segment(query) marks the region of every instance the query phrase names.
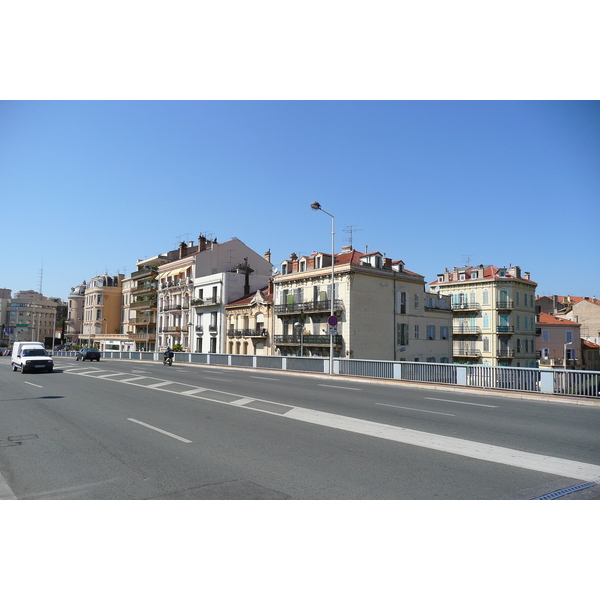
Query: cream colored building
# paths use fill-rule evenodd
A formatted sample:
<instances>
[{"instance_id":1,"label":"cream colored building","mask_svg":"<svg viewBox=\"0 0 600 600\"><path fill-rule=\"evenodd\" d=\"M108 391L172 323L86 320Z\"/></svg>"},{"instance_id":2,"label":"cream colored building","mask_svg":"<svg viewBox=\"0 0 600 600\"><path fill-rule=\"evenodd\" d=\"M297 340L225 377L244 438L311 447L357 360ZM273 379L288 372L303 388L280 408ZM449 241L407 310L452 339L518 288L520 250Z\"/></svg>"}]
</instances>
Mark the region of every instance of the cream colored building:
<instances>
[{"instance_id":1,"label":"cream colored building","mask_svg":"<svg viewBox=\"0 0 600 600\"><path fill-rule=\"evenodd\" d=\"M273 328L273 285L271 280L268 286L242 298L226 305L227 337L227 354L268 355L273 354L272 336Z\"/></svg>"},{"instance_id":2,"label":"cream colored building","mask_svg":"<svg viewBox=\"0 0 600 600\"><path fill-rule=\"evenodd\" d=\"M11 344L17 341L37 341L45 343L48 347L52 347L52 340L56 333L56 317L59 303L55 299L50 299L32 290L16 292L6 309L6 329L11 332L8 338Z\"/></svg>"},{"instance_id":3,"label":"cream colored building","mask_svg":"<svg viewBox=\"0 0 600 600\"><path fill-rule=\"evenodd\" d=\"M227 345L225 307L230 302L265 286L272 273L272 266L266 254L263 258L236 237L221 244L202 235L198 239L198 244L181 243L175 259L159 267L158 274L158 345L160 350L180 344L185 352L225 353Z\"/></svg>"},{"instance_id":4,"label":"cream colored building","mask_svg":"<svg viewBox=\"0 0 600 600\"><path fill-rule=\"evenodd\" d=\"M103 350L120 349L120 340L124 337L121 332L122 285L123 274L112 276L106 274L93 277L86 285L83 310L83 327L79 342L89 346L95 346Z\"/></svg>"},{"instance_id":5,"label":"cream colored building","mask_svg":"<svg viewBox=\"0 0 600 600\"><path fill-rule=\"evenodd\" d=\"M363 254L346 245L335 257L334 271L335 289L334 313L338 317L337 332L333 336L335 356L345 358L404 361L452 362L452 317L449 298L425 291L423 276L405 269L403 261L393 261L378 252ZM302 347L302 355L328 357L330 352L330 331L328 322L331 312L331 254L317 252L299 258L294 254L281 265L281 273L274 278L274 308L275 320L274 343L278 353L284 355L299 355Z\"/></svg>"},{"instance_id":6,"label":"cream colored building","mask_svg":"<svg viewBox=\"0 0 600 600\"><path fill-rule=\"evenodd\" d=\"M500 268L490 265L455 267L451 272L447 269L430 286L452 296L453 326L453 354L455 363L529 367L537 366L535 342L535 292L537 284L531 280L528 272L522 274L520 267Z\"/></svg>"},{"instance_id":7,"label":"cream colored building","mask_svg":"<svg viewBox=\"0 0 600 600\"><path fill-rule=\"evenodd\" d=\"M69 345L78 343L83 330L85 294L87 286L85 279L80 285L72 287L68 299L68 309L65 335L66 339L65 342Z\"/></svg>"}]
</instances>

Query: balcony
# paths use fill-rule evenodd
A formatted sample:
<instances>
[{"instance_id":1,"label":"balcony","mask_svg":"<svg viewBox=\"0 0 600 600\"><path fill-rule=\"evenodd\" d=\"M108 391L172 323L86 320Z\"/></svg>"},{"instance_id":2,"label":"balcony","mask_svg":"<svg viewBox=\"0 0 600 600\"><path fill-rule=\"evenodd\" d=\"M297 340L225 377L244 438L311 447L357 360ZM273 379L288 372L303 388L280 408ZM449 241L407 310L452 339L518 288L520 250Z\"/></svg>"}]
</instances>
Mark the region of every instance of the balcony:
<instances>
[{"instance_id":1,"label":"balcony","mask_svg":"<svg viewBox=\"0 0 600 600\"><path fill-rule=\"evenodd\" d=\"M497 349L496 353L496 357L501 358L513 358L515 353L513 349L500 347L502 348Z\"/></svg>"},{"instance_id":2,"label":"balcony","mask_svg":"<svg viewBox=\"0 0 600 600\"><path fill-rule=\"evenodd\" d=\"M153 292L157 291L158 287L157 282L146 282L130 289L132 295L143 294L148 294L149 292Z\"/></svg>"},{"instance_id":3,"label":"balcony","mask_svg":"<svg viewBox=\"0 0 600 600\"><path fill-rule=\"evenodd\" d=\"M501 326L497 326L496 328L496 332L500 335L510 335L514 333L514 326L511 326L503 325Z\"/></svg>"},{"instance_id":4,"label":"balcony","mask_svg":"<svg viewBox=\"0 0 600 600\"><path fill-rule=\"evenodd\" d=\"M452 311L463 311L467 312L480 311L481 307L479 303L460 302L456 303L452 302Z\"/></svg>"},{"instance_id":5,"label":"balcony","mask_svg":"<svg viewBox=\"0 0 600 600\"><path fill-rule=\"evenodd\" d=\"M329 313L331 309L331 304L330 300L318 300L320 301L300 302L290 302L283 304L275 305L274 308L275 314ZM334 312L339 312L343 311L343 303L341 299L335 299L334 304Z\"/></svg>"},{"instance_id":6,"label":"balcony","mask_svg":"<svg viewBox=\"0 0 600 600\"><path fill-rule=\"evenodd\" d=\"M156 333L149 333L147 334L129 334L129 339L139 341L155 341L156 337Z\"/></svg>"},{"instance_id":7,"label":"balcony","mask_svg":"<svg viewBox=\"0 0 600 600\"><path fill-rule=\"evenodd\" d=\"M453 356L458 357L481 357L481 351L473 348L465 347L454 347L453 350Z\"/></svg>"},{"instance_id":8,"label":"balcony","mask_svg":"<svg viewBox=\"0 0 600 600\"><path fill-rule=\"evenodd\" d=\"M147 267L131 273L131 279L138 279L150 277L154 277L158 271L158 267Z\"/></svg>"},{"instance_id":9,"label":"balcony","mask_svg":"<svg viewBox=\"0 0 600 600\"><path fill-rule=\"evenodd\" d=\"M191 300L191 305L198 310L206 307L217 306L221 304L221 299L215 296L208 298L195 298Z\"/></svg>"},{"instance_id":10,"label":"balcony","mask_svg":"<svg viewBox=\"0 0 600 600\"><path fill-rule=\"evenodd\" d=\"M135 325L145 325L156 324L156 320L155 316L151 316L153 317L139 318L131 318L129 319L129 323Z\"/></svg>"},{"instance_id":11,"label":"balcony","mask_svg":"<svg viewBox=\"0 0 600 600\"><path fill-rule=\"evenodd\" d=\"M325 347L330 345L330 339L332 336L328 335L308 335L304 334L302 342L304 346L321 346ZM300 335L274 335L274 341L275 345L282 346L300 346ZM343 339L341 335L334 335L333 340L334 345L339 346L342 344Z\"/></svg>"},{"instance_id":12,"label":"balcony","mask_svg":"<svg viewBox=\"0 0 600 600\"><path fill-rule=\"evenodd\" d=\"M453 327L453 335L479 335L481 332L481 328L476 326L459 326L457 327Z\"/></svg>"},{"instance_id":13,"label":"balcony","mask_svg":"<svg viewBox=\"0 0 600 600\"><path fill-rule=\"evenodd\" d=\"M162 332L167 333L177 333L181 332L181 327L179 326L168 326L162 328Z\"/></svg>"},{"instance_id":14,"label":"balcony","mask_svg":"<svg viewBox=\"0 0 600 600\"><path fill-rule=\"evenodd\" d=\"M181 278L181 279L173 281L168 282L164 282L160 285L160 289L170 289L185 286L193 285L193 279L189 278Z\"/></svg>"},{"instance_id":15,"label":"balcony","mask_svg":"<svg viewBox=\"0 0 600 600\"><path fill-rule=\"evenodd\" d=\"M260 338L264 338L268 337L268 331L264 328L259 329L231 329L227 330L227 337L239 337Z\"/></svg>"},{"instance_id":16,"label":"balcony","mask_svg":"<svg viewBox=\"0 0 600 600\"><path fill-rule=\"evenodd\" d=\"M164 306L161 308L161 312L180 311L182 310L182 305L180 304L176 304L172 305Z\"/></svg>"},{"instance_id":17,"label":"balcony","mask_svg":"<svg viewBox=\"0 0 600 600\"><path fill-rule=\"evenodd\" d=\"M514 301L510 300L501 300L503 301L498 301L496 304L496 308L501 311L512 310L514 309Z\"/></svg>"},{"instance_id":18,"label":"balcony","mask_svg":"<svg viewBox=\"0 0 600 600\"><path fill-rule=\"evenodd\" d=\"M130 302L130 308L133 310L140 310L147 309L156 308L157 304L157 300L155 296L154 298L141 300L137 301Z\"/></svg>"}]
</instances>

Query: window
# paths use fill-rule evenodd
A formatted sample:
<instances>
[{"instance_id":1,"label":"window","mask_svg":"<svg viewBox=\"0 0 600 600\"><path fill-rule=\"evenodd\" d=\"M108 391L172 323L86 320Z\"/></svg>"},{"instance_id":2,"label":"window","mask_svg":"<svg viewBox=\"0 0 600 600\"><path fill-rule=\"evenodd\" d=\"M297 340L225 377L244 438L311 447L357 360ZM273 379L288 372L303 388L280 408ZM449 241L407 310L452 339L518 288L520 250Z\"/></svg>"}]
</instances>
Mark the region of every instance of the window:
<instances>
[{"instance_id":1,"label":"window","mask_svg":"<svg viewBox=\"0 0 600 600\"><path fill-rule=\"evenodd\" d=\"M427 339L430 340L435 340L435 329L436 329L435 325L428 325L427 328Z\"/></svg>"},{"instance_id":2,"label":"window","mask_svg":"<svg viewBox=\"0 0 600 600\"><path fill-rule=\"evenodd\" d=\"M398 307L397 312L401 314L406 314L406 292L398 292L397 299Z\"/></svg>"},{"instance_id":3,"label":"window","mask_svg":"<svg viewBox=\"0 0 600 600\"><path fill-rule=\"evenodd\" d=\"M483 337L483 351L486 352L490 352L490 338L488 337Z\"/></svg>"},{"instance_id":4,"label":"window","mask_svg":"<svg viewBox=\"0 0 600 600\"><path fill-rule=\"evenodd\" d=\"M397 324L397 345L408 345L408 324L401 323L403 324Z\"/></svg>"},{"instance_id":5,"label":"window","mask_svg":"<svg viewBox=\"0 0 600 600\"><path fill-rule=\"evenodd\" d=\"M489 329L490 327L490 317L489 313L484 313L483 316L483 329Z\"/></svg>"},{"instance_id":6,"label":"window","mask_svg":"<svg viewBox=\"0 0 600 600\"><path fill-rule=\"evenodd\" d=\"M419 308L419 295L415 293L414 296L414 306L415 310L418 310Z\"/></svg>"},{"instance_id":7,"label":"window","mask_svg":"<svg viewBox=\"0 0 600 600\"><path fill-rule=\"evenodd\" d=\"M444 340L447 340L448 338L448 327L446 326L441 326L440 329L440 338Z\"/></svg>"},{"instance_id":8,"label":"window","mask_svg":"<svg viewBox=\"0 0 600 600\"><path fill-rule=\"evenodd\" d=\"M521 292L517 291L515 293L515 302L518 307L520 304L520 293Z\"/></svg>"},{"instance_id":9,"label":"window","mask_svg":"<svg viewBox=\"0 0 600 600\"><path fill-rule=\"evenodd\" d=\"M283 275L287 274L287 263L282 263L281 268L281 272Z\"/></svg>"},{"instance_id":10,"label":"window","mask_svg":"<svg viewBox=\"0 0 600 600\"><path fill-rule=\"evenodd\" d=\"M547 330L542 330L542 341L545 342L549 342L549 331Z\"/></svg>"},{"instance_id":11,"label":"window","mask_svg":"<svg viewBox=\"0 0 600 600\"><path fill-rule=\"evenodd\" d=\"M573 339L572 340L573 335L571 331L567 331L566 334L566 342L568 343L572 343Z\"/></svg>"},{"instance_id":12,"label":"window","mask_svg":"<svg viewBox=\"0 0 600 600\"><path fill-rule=\"evenodd\" d=\"M316 258L315 256L315 269L317 269L321 268L322 264L322 258L321 256L317 256Z\"/></svg>"},{"instance_id":13,"label":"window","mask_svg":"<svg viewBox=\"0 0 600 600\"><path fill-rule=\"evenodd\" d=\"M419 330L420 326L419 325L415 325L414 328L414 339L419 339L420 334Z\"/></svg>"}]
</instances>

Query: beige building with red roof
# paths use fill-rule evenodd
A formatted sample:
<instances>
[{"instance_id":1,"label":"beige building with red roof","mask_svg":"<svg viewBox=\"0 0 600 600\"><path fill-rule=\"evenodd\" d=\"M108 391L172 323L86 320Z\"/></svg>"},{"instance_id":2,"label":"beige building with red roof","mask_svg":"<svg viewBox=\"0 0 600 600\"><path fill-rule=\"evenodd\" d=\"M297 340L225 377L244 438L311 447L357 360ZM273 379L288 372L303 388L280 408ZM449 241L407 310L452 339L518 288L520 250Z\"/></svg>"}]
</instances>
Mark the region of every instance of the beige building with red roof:
<instances>
[{"instance_id":1,"label":"beige building with red roof","mask_svg":"<svg viewBox=\"0 0 600 600\"><path fill-rule=\"evenodd\" d=\"M538 334L536 338L536 346L540 359L540 367L581 368L581 356L580 325L566 319L542 312L537 315L537 324Z\"/></svg>"},{"instance_id":2,"label":"beige building with red roof","mask_svg":"<svg viewBox=\"0 0 600 600\"><path fill-rule=\"evenodd\" d=\"M565 319L579 323L581 326L581 337L595 344L600 344L600 301L594 297L562 296L554 295L556 296L543 296L536 298L536 305L540 311L559 316Z\"/></svg>"},{"instance_id":3,"label":"beige building with red roof","mask_svg":"<svg viewBox=\"0 0 600 600\"><path fill-rule=\"evenodd\" d=\"M334 336L334 355L341 358L441 362L452 362L452 344L450 298L425 291L425 282L423 276L405 269L403 261L394 261L379 252L361 253L345 245L340 253L335 254L334 275L335 279L334 312L338 319L337 332ZM274 278L274 312L275 318L274 343L277 355L299 355L328 357L330 352L330 340L328 320L331 314L331 254L315 252L308 256L299 257L294 254L281 264L281 273Z\"/></svg>"},{"instance_id":4,"label":"beige building with red roof","mask_svg":"<svg viewBox=\"0 0 600 600\"><path fill-rule=\"evenodd\" d=\"M523 367L537 367L535 343L535 292L537 285L530 277L528 272L522 273L520 267L499 268L492 265L482 265L475 266L454 267L452 271L446 269L430 286L452 296L453 326L453 354L455 363Z\"/></svg>"},{"instance_id":5,"label":"beige building with red roof","mask_svg":"<svg viewBox=\"0 0 600 600\"><path fill-rule=\"evenodd\" d=\"M273 355L272 335L273 327L273 285L271 280L267 286L226 305L225 309L226 313L227 331L226 353L231 354L258 355Z\"/></svg>"}]
</instances>

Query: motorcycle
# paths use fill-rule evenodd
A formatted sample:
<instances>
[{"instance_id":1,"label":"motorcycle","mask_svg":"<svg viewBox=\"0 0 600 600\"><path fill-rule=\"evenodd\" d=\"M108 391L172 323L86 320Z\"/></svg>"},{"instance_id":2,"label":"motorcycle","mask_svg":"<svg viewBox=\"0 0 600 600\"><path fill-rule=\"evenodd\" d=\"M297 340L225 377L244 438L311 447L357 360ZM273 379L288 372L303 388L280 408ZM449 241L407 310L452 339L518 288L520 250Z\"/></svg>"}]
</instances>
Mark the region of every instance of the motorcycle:
<instances>
[{"instance_id":1,"label":"motorcycle","mask_svg":"<svg viewBox=\"0 0 600 600\"><path fill-rule=\"evenodd\" d=\"M164 356L163 359L163 365L172 366L173 361L173 357L169 355L170 356Z\"/></svg>"}]
</instances>

